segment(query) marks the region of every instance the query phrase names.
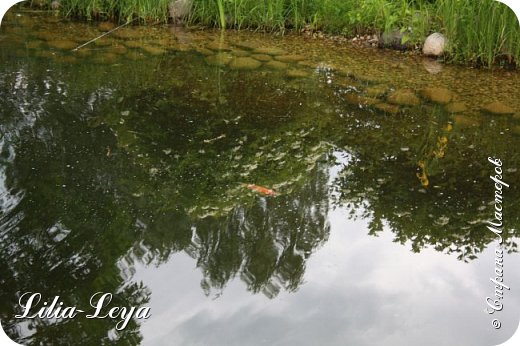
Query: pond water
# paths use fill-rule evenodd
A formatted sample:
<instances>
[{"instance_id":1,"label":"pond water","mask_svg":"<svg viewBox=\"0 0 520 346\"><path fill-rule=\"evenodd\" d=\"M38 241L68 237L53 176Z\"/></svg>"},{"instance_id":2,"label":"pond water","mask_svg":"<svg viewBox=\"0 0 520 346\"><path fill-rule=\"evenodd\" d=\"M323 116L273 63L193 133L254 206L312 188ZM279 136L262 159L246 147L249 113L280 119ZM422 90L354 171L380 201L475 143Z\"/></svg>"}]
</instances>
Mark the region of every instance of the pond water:
<instances>
[{"instance_id":1,"label":"pond water","mask_svg":"<svg viewBox=\"0 0 520 346\"><path fill-rule=\"evenodd\" d=\"M51 15L12 10L4 19L0 31L0 316L4 330L13 339L23 344L263 345L493 345L507 340L517 328L520 315L520 260L516 250L520 223L520 151L520 74L510 71L487 71L447 65L403 53L365 48L302 36L190 30L159 25L148 27L126 26L80 49L71 50L109 30L111 26L70 22ZM97 292L114 293L113 306L151 307L151 318L132 321L119 332L114 319L16 319L19 297L26 292L39 292L46 301L58 295L65 304L88 310L90 297ZM489 156L502 159L504 180L510 185L504 196L504 279L512 288L504 293L504 310L487 315L485 298L494 294L496 236L485 225L494 215L494 166L487 161ZM276 196L267 196L247 187L250 183L276 190ZM495 331L490 321L499 317L503 327Z\"/></svg>"}]
</instances>

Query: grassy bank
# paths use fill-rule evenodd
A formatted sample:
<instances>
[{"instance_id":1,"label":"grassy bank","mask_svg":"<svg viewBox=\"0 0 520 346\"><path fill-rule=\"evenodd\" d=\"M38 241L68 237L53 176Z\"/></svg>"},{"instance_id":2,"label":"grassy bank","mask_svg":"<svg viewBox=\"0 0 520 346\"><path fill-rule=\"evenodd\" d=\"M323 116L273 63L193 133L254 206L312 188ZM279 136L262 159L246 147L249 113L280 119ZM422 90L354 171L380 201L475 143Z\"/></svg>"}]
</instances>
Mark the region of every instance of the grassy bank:
<instances>
[{"instance_id":1,"label":"grassy bank","mask_svg":"<svg viewBox=\"0 0 520 346\"><path fill-rule=\"evenodd\" d=\"M435 31L445 34L449 39L448 58L454 61L483 65L487 66L506 61L510 63L520 57L520 26L514 13L506 6L493 0L302 0L192 0L191 10L184 19L191 24L241 29L250 28L271 31L281 31L304 28L352 37L357 34L380 34L396 30L403 32L403 42L411 44L422 43L428 34ZM167 21L170 15L168 7L171 0L61 0L59 9L65 16L89 19L126 21L131 18L139 17L143 23ZM33 0L31 6L51 6L53 0Z\"/></svg>"}]
</instances>

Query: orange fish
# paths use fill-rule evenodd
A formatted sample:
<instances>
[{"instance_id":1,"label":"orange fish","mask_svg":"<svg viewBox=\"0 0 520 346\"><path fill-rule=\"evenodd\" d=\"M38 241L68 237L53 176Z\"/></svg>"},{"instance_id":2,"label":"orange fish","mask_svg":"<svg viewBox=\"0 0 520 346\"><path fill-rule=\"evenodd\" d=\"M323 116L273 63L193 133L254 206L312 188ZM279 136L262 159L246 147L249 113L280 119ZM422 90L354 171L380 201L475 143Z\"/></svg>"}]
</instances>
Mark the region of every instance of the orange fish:
<instances>
[{"instance_id":1,"label":"orange fish","mask_svg":"<svg viewBox=\"0 0 520 346\"><path fill-rule=\"evenodd\" d=\"M278 193L275 191L271 189L264 187L252 184L241 184L243 185L249 189L263 195L268 196L276 196Z\"/></svg>"}]
</instances>

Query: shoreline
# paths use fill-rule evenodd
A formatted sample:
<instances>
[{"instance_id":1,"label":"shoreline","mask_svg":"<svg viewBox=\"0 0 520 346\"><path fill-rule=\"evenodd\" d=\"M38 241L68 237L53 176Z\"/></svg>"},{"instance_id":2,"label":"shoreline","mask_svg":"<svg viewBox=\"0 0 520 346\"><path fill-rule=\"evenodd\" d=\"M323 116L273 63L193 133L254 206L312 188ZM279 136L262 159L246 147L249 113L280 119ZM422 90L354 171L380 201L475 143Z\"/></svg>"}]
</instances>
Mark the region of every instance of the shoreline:
<instances>
[{"instance_id":1,"label":"shoreline","mask_svg":"<svg viewBox=\"0 0 520 346\"><path fill-rule=\"evenodd\" d=\"M259 3L255 6L244 0L236 0L233 4L220 0L163 0L153 3L127 4L122 2L97 4L90 1L79 4L70 0L39 0L18 7L31 9L44 8L65 18L82 21L125 23L120 19L135 20L142 25L156 25L160 23L181 23L197 27L260 31L281 34L291 32L321 38L330 38L339 42L365 43L382 47L415 52L427 43L430 35L435 32L444 37L446 46L438 56L443 56L444 60L473 67L517 69L517 61L520 54L520 43L516 38L520 36L520 28L515 14L506 6L493 0L484 0L479 4L466 0L454 4L447 0L440 0L433 3L428 0L405 1L398 3L382 0L375 3L358 0L347 0L341 3L334 3L324 0L295 1L275 0ZM467 21L480 23L469 29L462 24ZM494 15L489 19L490 11Z\"/></svg>"}]
</instances>

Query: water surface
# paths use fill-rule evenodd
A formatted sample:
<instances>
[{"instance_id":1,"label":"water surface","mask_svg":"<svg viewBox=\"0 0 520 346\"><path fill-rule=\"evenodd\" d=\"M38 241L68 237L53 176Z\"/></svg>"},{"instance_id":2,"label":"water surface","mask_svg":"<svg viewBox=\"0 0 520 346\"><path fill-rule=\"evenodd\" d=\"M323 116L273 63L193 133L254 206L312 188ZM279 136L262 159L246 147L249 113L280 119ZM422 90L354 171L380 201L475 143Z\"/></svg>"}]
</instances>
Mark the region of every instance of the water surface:
<instances>
[{"instance_id":1,"label":"water surface","mask_svg":"<svg viewBox=\"0 0 520 346\"><path fill-rule=\"evenodd\" d=\"M508 71L486 71L447 65L411 55L343 45L296 36L281 37L254 33L195 31L164 26L124 28L77 51L72 50L102 33L102 26L64 21L48 15L11 11L4 19L0 33L0 270L1 296L0 315L4 329L14 340L26 344L261 345L493 345L507 340L518 326L520 274L515 270L520 262L516 249L519 223L520 108L519 73ZM18 297L25 292L40 292L47 299L59 295L66 304L86 308L94 292L112 292L116 306L151 306L152 316L146 321L132 321L124 331L116 331L114 320L18 320ZM489 278L493 275L496 238L484 224L494 216L491 155L504 161L504 178L511 186L504 195L505 241L504 278L513 288L505 294L500 331L491 326L492 317L485 313L485 298L494 294ZM449 90L449 103L429 99L422 90L430 86ZM517 112L512 115L491 114L481 108L498 101ZM248 190L243 184L255 184L275 189L279 195L270 198ZM410 96L398 102L391 96L404 91Z\"/></svg>"}]
</instances>

